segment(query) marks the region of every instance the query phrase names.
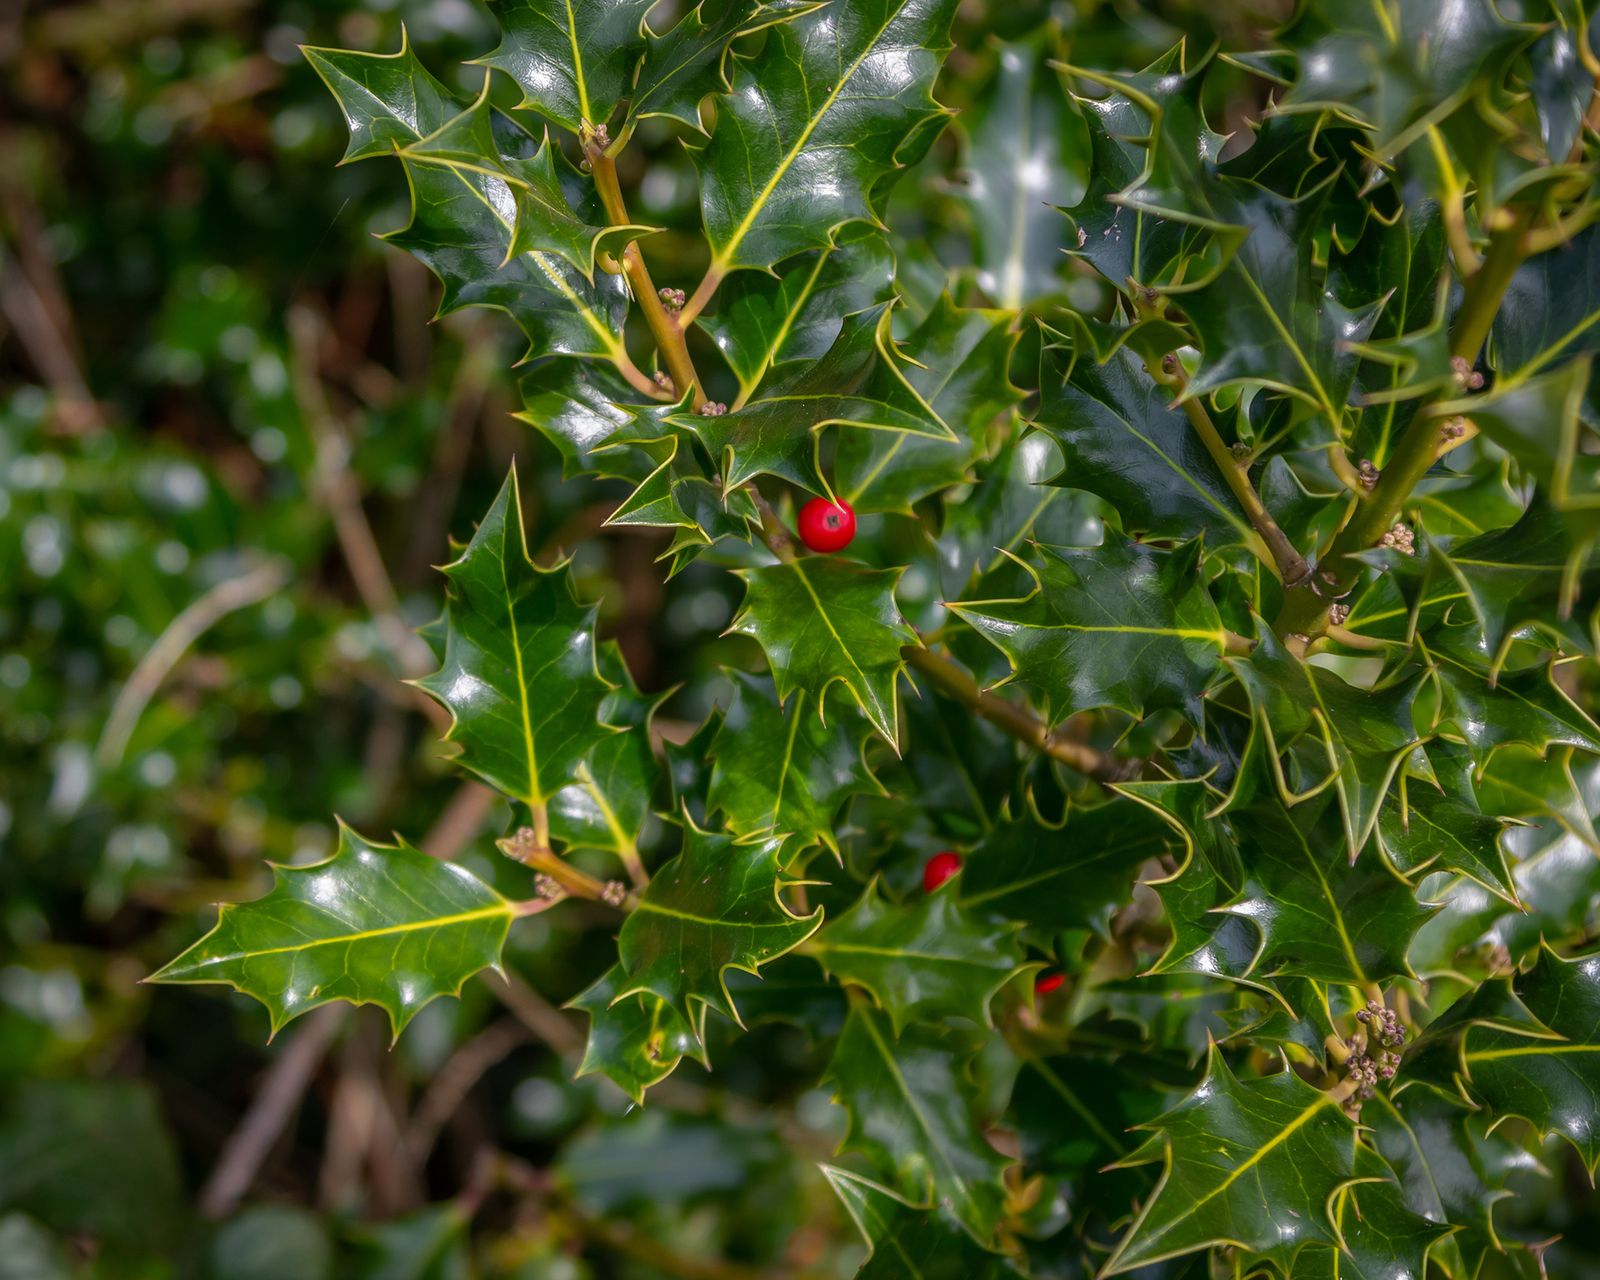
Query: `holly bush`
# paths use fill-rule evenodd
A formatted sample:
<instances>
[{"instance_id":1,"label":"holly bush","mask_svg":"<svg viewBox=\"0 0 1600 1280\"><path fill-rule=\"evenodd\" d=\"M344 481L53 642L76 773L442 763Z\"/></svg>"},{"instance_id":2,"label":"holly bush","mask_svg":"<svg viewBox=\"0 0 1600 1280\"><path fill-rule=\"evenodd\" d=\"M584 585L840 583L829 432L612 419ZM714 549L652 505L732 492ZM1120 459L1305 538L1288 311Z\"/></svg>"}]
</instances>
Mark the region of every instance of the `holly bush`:
<instances>
[{"instance_id":1,"label":"holly bush","mask_svg":"<svg viewBox=\"0 0 1600 1280\"><path fill-rule=\"evenodd\" d=\"M643 1108L633 1127L565 1154L568 1175L599 1164L636 1190L697 1177L688 1136L649 1181L629 1143L684 1121L668 1079L681 1069L758 1097L764 1162L812 1178L812 1142L771 1140L831 1099L842 1115L821 1172L867 1244L863 1276L1524 1276L1542 1270L1549 1236L1503 1230L1541 1166L1562 1188L1540 1222L1594 1244L1582 1198L1600 1160L1600 764L1593 701L1600 540L1595 59L1579 1L1310 0L1277 27L1226 10L1204 38L1146 51L1156 25L1085 5L1049 15L930 0L778 0L655 11L650 0L498 0L499 44L446 83L412 51L304 50L349 125L348 161L399 162L411 217L387 237L439 277L442 310L497 308L521 330L522 459L442 570L443 616L421 632L417 687L445 709L450 760L507 805L498 861L454 862L342 825L331 858L277 866L267 895L233 905L155 981L228 984L265 1004L273 1029L334 1000L382 1006L397 1037L436 996L457 994L525 929L564 930L588 967L570 1004L589 1024L579 1074L606 1077ZM590 544L616 529L651 531L658 559L622 589L690 622L666 688L599 619ZM570 488L605 496L604 525L533 540L521 468L555 454ZM823 1271L829 1209L794 1192L769 1230L794 1266ZM720 1225L694 1260L622 1239L644 1274L747 1275ZM543 1185L502 1158L487 1186Z\"/></svg>"}]
</instances>

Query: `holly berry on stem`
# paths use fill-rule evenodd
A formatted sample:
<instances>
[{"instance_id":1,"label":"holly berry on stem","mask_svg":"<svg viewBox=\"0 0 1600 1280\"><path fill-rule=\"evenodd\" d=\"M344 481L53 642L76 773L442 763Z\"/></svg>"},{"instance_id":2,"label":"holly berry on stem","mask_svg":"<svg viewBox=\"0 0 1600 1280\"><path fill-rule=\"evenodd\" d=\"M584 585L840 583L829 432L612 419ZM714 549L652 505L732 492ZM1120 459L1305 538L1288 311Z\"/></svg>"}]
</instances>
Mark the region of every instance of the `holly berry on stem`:
<instances>
[{"instance_id":1,"label":"holly berry on stem","mask_svg":"<svg viewBox=\"0 0 1600 1280\"><path fill-rule=\"evenodd\" d=\"M798 519L798 529L801 540L810 551L821 553L832 553L843 549L852 541L856 530L856 518L852 507L842 500L831 501L820 497L809 500L801 510Z\"/></svg>"},{"instance_id":2,"label":"holly berry on stem","mask_svg":"<svg viewBox=\"0 0 1600 1280\"><path fill-rule=\"evenodd\" d=\"M1057 990L1063 985L1065 978L1062 972L1055 970L1047 970L1039 973L1035 979L1034 988L1036 996L1046 996Z\"/></svg>"},{"instance_id":3,"label":"holly berry on stem","mask_svg":"<svg viewBox=\"0 0 1600 1280\"><path fill-rule=\"evenodd\" d=\"M962 860L960 854L952 850L945 850L936 854L926 862L923 873L923 884L925 892L932 893L961 870Z\"/></svg>"}]
</instances>

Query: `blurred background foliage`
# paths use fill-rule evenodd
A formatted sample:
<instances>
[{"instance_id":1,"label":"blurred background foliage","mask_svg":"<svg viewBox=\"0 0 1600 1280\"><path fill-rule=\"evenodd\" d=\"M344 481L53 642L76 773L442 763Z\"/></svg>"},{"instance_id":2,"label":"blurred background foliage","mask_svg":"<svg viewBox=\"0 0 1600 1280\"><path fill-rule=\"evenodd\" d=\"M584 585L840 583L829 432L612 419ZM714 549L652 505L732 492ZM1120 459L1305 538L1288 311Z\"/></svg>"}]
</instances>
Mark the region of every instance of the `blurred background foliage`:
<instances>
[{"instance_id":1,"label":"blurred background foliage","mask_svg":"<svg viewBox=\"0 0 1600 1280\"><path fill-rule=\"evenodd\" d=\"M609 962L579 909L516 930L507 976L428 1007L391 1051L381 1012L327 1008L269 1044L263 1009L215 990L147 989L139 980L210 922L211 902L255 897L270 884L266 861L311 862L332 853L335 814L373 835L395 829L494 878L517 873L490 855L509 817L439 761L437 710L400 681L432 662L415 630L438 612L441 562L518 457L538 558L576 551L580 582L647 693L693 679L696 696L666 703L665 735L687 733L710 709L716 664L740 661L741 638L717 639L732 614L731 576L692 568L663 586L657 532L599 528L625 487L564 481L555 449L515 419L520 338L502 317L478 311L430 324L437 286L416 262L373 237L405 223L407 194L397 165L336 166L345 127L297 45L396 49L403 23L425 63L470 96L483 72L462 63L495 43L489 14L471 0L12 0L0 21L0 1279L202 1277L211 1280L849 1275L863 1252L819 1173L844 1124L817 1080L824 1064L794 1028L769 1024L714 1050L715 1076L687 1064L641 1111L598 1076L575 1081L582 1023L558 1008ZM1068 40L1080 65L1139 65L1187 32L1202 46L1282 20L1283 3L970 3L939 96L958 110L981 97L997 61L988 33ZM962 179L968 135L954 128L896 194L893 222L904 237L901 272L940 288L943 263L966 261L973 208ZM652 121L627 153L643 219L687 230L698 218L693 179L670 125ZM1588 1189L1531 1171L1508 1231L1571 1231ZM1214 122L1226 133L1260 90L1220 73L1208 83ZM652 244L663 284L692 283L702 266L666 232ZM1049 262L1031 289L1093 307L1096 285ZM1198 1009L1170 1037L1198 1055L1207 1029Z\"/></svg>"}]
</instances>

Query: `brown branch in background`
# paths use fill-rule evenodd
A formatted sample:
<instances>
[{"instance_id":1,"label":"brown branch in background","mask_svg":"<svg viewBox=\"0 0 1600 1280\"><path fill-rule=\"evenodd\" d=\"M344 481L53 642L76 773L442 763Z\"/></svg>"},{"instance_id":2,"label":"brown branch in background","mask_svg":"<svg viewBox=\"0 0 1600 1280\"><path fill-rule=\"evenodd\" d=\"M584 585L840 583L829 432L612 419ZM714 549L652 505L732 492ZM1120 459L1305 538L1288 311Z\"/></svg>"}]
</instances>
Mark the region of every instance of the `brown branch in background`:
<instances>
[{"instance_id":1,"label":"brown branch in background","mask_svg":"<svg viewBox=\"0 0 1600 1280\"><path fill-rule=\"evenodd\" d=\"M265 600L286 585L291 575L287 562L275 559L239 576L222 580L198 597L176 615L141 658L114 701L96 748L96 758L102 769L117 765L144 709L177 662L202 634L230 613Z\"/></svg>"},{"instance_id":2,"label":"brown branch in background","mask_svg":"<svg viewBox=\"0 0 1600 1280\"><path fill-rule=\"evenodd\" d=\"M1137 776L1145 762L1104 752L1054 733L1047 724L1022 706L980 689L971 675L953 662L919 646L905 646L901 654L909 665L926 675L939 691L969 707L973 712L1019 740L1087 776L1103 783L1125 781Z\"/></svg>"},{"instance_id":3,"label":"brown branch in background","mask_svg":"<svg viewBox=\"0 0 1600 1280\"><path fill-rule=\"evenodd\" d=\"M515 1017L506 1017L494 1022L458 1047L436 1072L405 1127L403 1146L416 1174L420 1175L445 1124L465 1101L483 1076L529 1038L529 1028Z\"/></svg>"},{"instance_id":4,"label":"brown branch in background","mask_svg":"<svg viewBox=\"0 0 1600 1280\"><path fill-rule=\"evenodd\" d=\"M418 677L434 669L436 663L430 648L400 617L399 600L363 508L359 488L349 466L349 444L329 406L318 373L318 348L322 330L321 320L308 307L297 305L289 313L294 396L317 452L312 486L333 519L336 536L351 577L385 644L406 676ZM448 713L424 696L417 703L441 731L449 727Z\"/></svg>"},{"instance_id":5,"label":"brown branch in background","mask_svg":"<svg viewBox=\"0 0 1600 1280\"><path fill-rule=\"evenodd\" d=\"M0 309L38 374L55 396L59 426L69 434L96 430L104 425L102 413L89 387L65 303L61 299L53 267L42 279L28 270L20 259L7 253L5 243L0 240ZM0 136L0 151L10 144Z\"/></svg>"},{"instance_id":6,"label":"brown branch in background","mask_svg":"<svg viewBox=\"0 0 1600 1280\"><path fill-rule=\"evenodd\" d=\"M299 1108L306 1091L349 1013L347 1005L327 1005L310 1013L277 1055L241 1120L223 1146L220 1157L199 1196L200 1212L211 1221L229 1216L253 1185L262 1165Z\"/></svg>"},{"instance_id":7,"label":"brown branch in background","mask_svg":"<svg viewBox=\"0 0 1600 1280\"><path fill-rule=\"evenodd\" d=\"M560 1056L569 1058L582 1053L586 1039L571 1020L516 974L508 969L502 973L488 973L483 977L486 983L503 1005L535 1035Z\"/></svg>"}]
</instances>

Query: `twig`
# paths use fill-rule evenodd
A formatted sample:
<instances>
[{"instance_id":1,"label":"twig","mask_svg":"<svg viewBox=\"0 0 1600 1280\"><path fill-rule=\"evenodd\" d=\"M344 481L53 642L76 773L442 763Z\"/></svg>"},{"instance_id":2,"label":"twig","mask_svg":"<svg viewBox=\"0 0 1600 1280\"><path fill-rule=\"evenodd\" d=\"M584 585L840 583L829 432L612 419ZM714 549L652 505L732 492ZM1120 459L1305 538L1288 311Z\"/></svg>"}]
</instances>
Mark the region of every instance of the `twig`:
<instances>
[{"instance_id":1,"label":"twig","mask_svg":"<svg viewBox=\"0 0 1600 1280\"><path fill-rule=\"evenodd\" d=\"M535 1035L562 1057L570 1057L582 1053L586 1039L568 1018L517 975L508 970L502 973L491 973L485 977L486 983L505 1007Z\"/></svg>"},{"instance_id":2,"label":"twig","mask_svg":"<svg viewBox=\"0 0 1600 1280\"><path fill-rule=\"evenodd\" d=\"M529 1029L518 1019L507 1017L494 1022L457 1048L434 1075L404 1130L403 1147L418 1174L427 1161L444 1125L466 1099L483 1075L529 1039Z\"/></svg>"},{"instance_id":3,"label":"twig","mask_svg":"<svg viewBox=\"0 0 1600 1280\"><path fill-rule=\"evenodd\" d=\"M228 1216L251 1188L266 1157L297 1110L310 1083L349 1012L346 1005L326 1005L309 1015L273 1062L242 1119L224 1145L218 1161L200 1195L199 1204L204 1217L214 1220Z\"/></svg>"},{"instance_id":4,"label":"twig","mask_svg":"<svg viewBox=\"0 0 1600 1280\"><path fill-rule=\"evenodd\" d=\"M56 396L63 426L69 431L80 432L103 425L102 416L71 346L71 339L61 331L35 286L20 265L0 252L0 313L5 316L41 377Z\"/></svg>"},{"instance_id":5,"label":"twig","mask_svg":"<svg viewBox=\"0 0 1600 1280\"><path fill-rule=\"evenodd\" d=\"M979 688L972 676L953 662L919 646L908 646L902 649L902 656L908 664L925 674L941 692L966 705L977 714L1023 742L1093 779L1105 783L1128 780L1138 775L1145 762L1099 751L1092 747L1055 735L1046 723L1021 706Z\"/></svg>"},{"instance_id":6,"label":"twig","mask_svg":"<svg viewBox=\"0 0 1600 1280\"><path fill-rule=\"evenodd\" d=\"M797 558L793 539L769 502L752 479L746 486L760 515L762 535L769 548L781 562L792 562Z\"/></svg>"},{"instance_id":7,"label":"twig","mask_svg":"<svg viewBox=\"0 0 1600 1280\"><path fill-rule=\"evenodd\" d=\"M275 559L239 577L227 579L214 585L179 612L140 660L115 699L96 749L96 758L102 769L116 766L143 711L179 659L202 634L228 614L266 599L286 584L290 576L288 563Z\"/></svg>"},{"instance_id":8,"label":"twig","mask_svg":"<svg viewBox=\"0 0 1600 1280\"><path fill-rule=\"evenodd\" d=\"M668 313L654 285L636 242L630 242L622 253L622 265L679 396L690 392L690 405L698 410L705 397L685 341L684 329L679 317ZM583 146L601 201L612 224L616 226L631 226L613 160L598 137L592 133L584 135Z\"/></svg>"},{"instance_id":9,"label":"twig","mask_svg":"<svg viewBox=\"0 0 1600 1280\"><path fill-rule=\"evenodd\" d=\"M1265 506L1249 478L1247 461L1236 457L1221 435L1198 397L1189 397L1181 406L1195 433L1199 436L1230 489L1270 552L1279 576L1285 584L1291 586L1306 579L1310 572L1309 564L1297 551ZM1160 384L1182 396L1188 381L1176 355L1170 353L1162 358L1159 371L1152 370L1152 377Z\"/></svg>"},{"instance_id":10,"label":"twig","mask_svg":"<svg viewBox=\"0 0 1600 1280\"><path fill-rule=\"evenodd\" d=\"M314 312L303 306L295 306L289 314L295 399L315 446L316 457L313 487L330 513L343 557L357 590L389 648L407 676L420 676L432 670L436 663L427 644L408 627L399 613L399 601L361 502L361 496L349 467L349 446L328 405L317 375L317 344L322 325Z\"/></svg>"},{"instance_id":11,"label":"twig","mask_svg":"<svg viewBox=\"0 0 1600 1280\"><path fill-rule=\"evenodd\" d=\"M420 847L423 852L443 861L453 861L479 832L499 799L498 792L472 779L461 784L422 839Z\"/></svg>"}]
</instances>

